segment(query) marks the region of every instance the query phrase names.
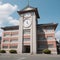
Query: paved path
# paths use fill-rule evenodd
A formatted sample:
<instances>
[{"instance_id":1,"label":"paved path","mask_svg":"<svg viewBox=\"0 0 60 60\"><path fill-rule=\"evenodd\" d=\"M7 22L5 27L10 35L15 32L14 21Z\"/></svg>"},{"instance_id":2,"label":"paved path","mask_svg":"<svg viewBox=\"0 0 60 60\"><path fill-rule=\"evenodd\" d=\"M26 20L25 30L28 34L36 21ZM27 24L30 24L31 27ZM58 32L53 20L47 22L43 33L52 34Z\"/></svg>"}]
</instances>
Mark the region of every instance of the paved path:
<instances>
[{"instance_id":1,"label":"paved path","mask_svg":"<svg viewBox=\"0 0 60 60\"><path fill-rule=\"evenodd\" d=\"M0 60L60 60L60 55L46 55L42 54L34 55L22 54L24 55L16 54L0 54Z\"/></svg>"}]
</instances>

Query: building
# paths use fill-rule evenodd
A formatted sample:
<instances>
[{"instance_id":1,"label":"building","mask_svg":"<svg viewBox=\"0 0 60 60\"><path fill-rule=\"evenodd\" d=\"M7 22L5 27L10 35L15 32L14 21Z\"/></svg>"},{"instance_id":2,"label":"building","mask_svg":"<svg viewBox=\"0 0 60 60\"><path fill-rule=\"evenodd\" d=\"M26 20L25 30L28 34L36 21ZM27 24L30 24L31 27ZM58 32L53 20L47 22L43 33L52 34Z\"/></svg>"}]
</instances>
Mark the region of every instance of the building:
<instances>
[{"instance_id":1,"label":"building","mask_svg":"<svg viewBox=\"0 0 60 60\"><path fill-rule=\"evenodd\" d=\"M0 38L0 50L1 48L1 36Z\"/></svg>"},{"instance_id":2,"label":"building","mask_svg":"<svg viewBox=\"0 0 60 60\"><path fill-rule=\"evenodd\" d=\"M57 53L60 54L60 40L55 42L57 43Z\"/></svg>"},{"instance_id":3,"label":"building","mask_svg":"<svg viewBox=\"0 0 60 60\"><path fill-rule=\"evenodd\" d=\"M50 49L53 54L57 54L57 47L55 37L55 30L58 24L53 23L43 24L38 24L38 20L40 17L38 11L38 9L30 6L28 6L26 7L20 11L18 11L19 16L20 14L19 22L19 26L14 26L2 27L3 31L4 30L2 38L1 47L1 49L3 49L7 51L12 50L10 49L17 50L18 53L31 53L32 54L41 53L43 49Z\"/></svg>"}]
</instances>

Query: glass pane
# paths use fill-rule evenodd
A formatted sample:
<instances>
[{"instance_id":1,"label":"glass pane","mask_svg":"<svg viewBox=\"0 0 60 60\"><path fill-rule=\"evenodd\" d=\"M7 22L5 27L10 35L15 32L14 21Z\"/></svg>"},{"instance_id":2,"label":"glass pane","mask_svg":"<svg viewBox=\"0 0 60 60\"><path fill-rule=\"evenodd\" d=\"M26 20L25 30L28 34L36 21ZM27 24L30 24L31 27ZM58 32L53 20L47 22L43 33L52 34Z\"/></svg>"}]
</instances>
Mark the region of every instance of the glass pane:
<instances>
[{"instance_id":1,"label":"glass pane","mask_svg":"<svg viewBox=\"0 0 60 60\"><path fill-rule=\"evenodd\" d=\"M30 29L24 29L23 32L25 34L30 34Z\"/></svg>"}]
</instances>

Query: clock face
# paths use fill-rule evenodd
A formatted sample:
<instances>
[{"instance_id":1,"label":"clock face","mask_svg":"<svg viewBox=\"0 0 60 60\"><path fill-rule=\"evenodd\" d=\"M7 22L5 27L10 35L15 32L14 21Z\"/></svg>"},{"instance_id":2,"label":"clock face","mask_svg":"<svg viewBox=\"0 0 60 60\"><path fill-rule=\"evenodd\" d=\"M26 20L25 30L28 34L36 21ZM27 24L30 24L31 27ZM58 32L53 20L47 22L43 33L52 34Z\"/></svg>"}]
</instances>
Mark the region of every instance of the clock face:
<instances>
[{"instance_id":1,"label":"clock face","mask_svg":"<svg viewBox=\"0 0 60 60\"><path fill-rule=\"evenodd\" d=\"M31 20L27 20L29 19L25 20L24 21L24 27L30 27L31 24Z\"/></svg>"}]
</instances>

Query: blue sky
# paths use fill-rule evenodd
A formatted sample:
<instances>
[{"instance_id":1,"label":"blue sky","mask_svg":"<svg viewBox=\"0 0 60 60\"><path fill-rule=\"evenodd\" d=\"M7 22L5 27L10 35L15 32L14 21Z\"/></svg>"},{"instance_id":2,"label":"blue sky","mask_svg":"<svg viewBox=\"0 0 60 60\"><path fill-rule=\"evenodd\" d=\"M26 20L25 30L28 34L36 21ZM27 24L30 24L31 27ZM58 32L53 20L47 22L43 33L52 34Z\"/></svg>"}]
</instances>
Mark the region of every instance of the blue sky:
<instances>
[{"instance_id":1,"label":"blue sky","mask_svg":"<svg viewBox=\"0 0 60 60\"><path fill-rule=\"evenodd\" d=\"M59 23L60 26L60 0L30 0L30 5L34 7L37 7L38 8L39 14L41 18L39 19L39 23ZM28 2L28 0L4 0L1 2L5 3L9 3L13 5L17 5L19 10L20 10L26 6ZM18 16L17 12L14 12L14 14L12 14L13 17L17 19L19 18L19 14ZM60 30L60 27L58 25L57 30Z\"/></svg>"},{"instance_id":2,"label":"blue sky","mask_svg":"<svg viewBox=\"0 0 60 60\"><path fill-rule=\"evenodd\" d=\"M38 11L40 16L39 23L43 24L43 23L58 23L58 27L57 27L56 32L57 32L57 34L60 33L60 0L30 0L30 4L32 7L37 7L38 8ZM1 26L9 26L9 25L15 25L15 20L17 23L16 23L16 26L18 24L17 20L19 20L19 16L17 12L19 10L23 9L24 7L27 6L28 0L1 0L0 2L2 3L0 3L1 6L4 5L3 8L5 5L8 5L8 8L10 6L10 8L13 8L11 9L11 14L8 15L8 19L6 19L6 21L3 20L4 22L3 22L3 25L1 25L1 23L0 23ZM5 10L9 10L5 8ZM10 22L7 21L12 20ZM4 5L4 4L6 4ZM12 6L12 7L11 7ZM15 7L15 8L14 8ZM12 11L13 10L13 11ZM13 12L13 13L12 12ZM13 22L12 22L13 21ZM14 24L13 23L14 23ZM60 35L60 34L59 35Z\"/></svg>"}]
</instances>

